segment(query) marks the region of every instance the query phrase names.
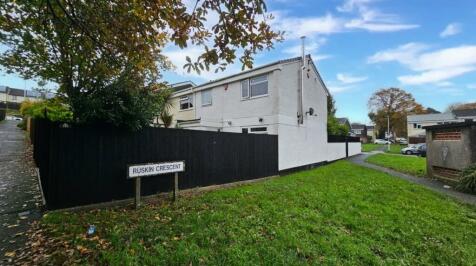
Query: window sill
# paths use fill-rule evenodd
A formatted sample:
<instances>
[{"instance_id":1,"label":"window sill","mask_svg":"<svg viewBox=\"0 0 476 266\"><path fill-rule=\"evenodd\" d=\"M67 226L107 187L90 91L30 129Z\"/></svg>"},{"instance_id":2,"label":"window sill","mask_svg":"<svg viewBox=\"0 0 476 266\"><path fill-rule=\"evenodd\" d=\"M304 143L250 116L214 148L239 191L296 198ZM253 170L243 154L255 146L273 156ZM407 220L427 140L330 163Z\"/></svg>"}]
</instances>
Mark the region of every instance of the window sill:
<instances>
[{"instance_id":1,"label":"window sill","mask_svg":"<svg viewBox=\"0 0 476 266\"><path fill-rule=\"evenodd\" d=\"M241 98L241 101L244 101L256 99L260 98L267 97L270 95L268 94L263 94L265 95L261 95L247 98Z\"/></svg>"},{"instance_id":2,"label":"window sill","mask_svg":"<svg viewBox=\"0 0 476 266\"><path fill-rule=\"evenodd\" d=\"M179 112L182 112L194 110L194 108L190 108L186 109L180 109Z\"/></svg>"},{"instance_id":3,"label":"window sill","mask_svg":"<svg viewBox=\"0 0 476 266\"><path fill-rule=\"evenodd\" d=\"M212 103L208 104L202 104L202 107L205 107L212 106Z\"/></svg>"}]
</instances>

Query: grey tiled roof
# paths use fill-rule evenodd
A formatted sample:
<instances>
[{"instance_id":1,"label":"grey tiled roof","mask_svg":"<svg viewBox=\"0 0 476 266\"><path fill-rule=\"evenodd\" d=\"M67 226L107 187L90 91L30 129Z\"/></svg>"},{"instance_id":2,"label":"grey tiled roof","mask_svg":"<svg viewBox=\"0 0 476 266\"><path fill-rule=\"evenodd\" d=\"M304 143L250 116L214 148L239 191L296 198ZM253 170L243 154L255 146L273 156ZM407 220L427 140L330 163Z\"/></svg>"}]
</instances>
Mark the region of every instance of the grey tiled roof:
<instances>
[{"instance_id":1,"label":"grey tiled roof","mask_svg":"<svg viewBox=\"0 0 476 266\"><path fill-rule=\"evenodd\" d=\"M453 113L447 112L449 113L432 114L412 115L408 115L407 118L407 122L410 123L426 122L435 121L447 121L454 120L456 119Z\"/></svg>"},{"instance_id":2,"label":"grey tiled roof","mask_svg":"<svg viewBox=\"0 0 476 266\"><path fill-rule=\"evenodd\" d=\"M352 129L362 129L366 128L366 125L357 123L352 123L351 126Z\"/></svg>"},{"instance_id":3,"label":"grey tiled roof","mask_svg":"<svg viewBox=\"0 0 476 266\"><path fill-rule=\"evenodd\" d=\"M350 122L347 118L337 118L338 123L341 124L345 124L347 122L351 123Z\"/></svg>"}]
</instances>

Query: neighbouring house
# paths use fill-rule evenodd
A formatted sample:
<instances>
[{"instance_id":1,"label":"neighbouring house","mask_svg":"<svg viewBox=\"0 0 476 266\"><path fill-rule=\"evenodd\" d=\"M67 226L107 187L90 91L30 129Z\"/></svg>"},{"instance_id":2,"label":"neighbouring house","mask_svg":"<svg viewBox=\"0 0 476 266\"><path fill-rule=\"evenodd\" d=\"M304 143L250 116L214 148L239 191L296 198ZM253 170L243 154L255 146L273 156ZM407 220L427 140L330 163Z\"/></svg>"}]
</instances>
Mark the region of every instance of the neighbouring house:
<instances>
[{"instance_id":1,"label":"neighbouring house","mask_svg":"<svg viewBox=\"0 0 476 266\"><path fill-rule=\"evenodd\" d=\"M30 90L17 89L4 86L0 86L0 109L14 109L18 110L22 102L26 100L35 101L39 100L45 97L51 98L53 96L49 94L47 95L42 95L38 92Z\"/></svg>"},{"instance_id":2,"label":"neighbouring house","mask_svg":"<svg viewBox=\"0 0 476 266\"><path fill-rule=\"evenodd\" d=\"M281 60L196 86L191 83L183 83L175 84L171 87L180 88L173 93L172 100L173 127L197 130L232 132L250 134L271 134L278 135L279 159L279 170L283 170L335 160L344 157L341 147L342 143L329 143L327 133L327 97L329 93L310 55L306 55L305 60L301 57ZM349 155L360 153L360 143L349 143Z\"/></svg>"},{"instance_id":3,"label":"neighbouring house","mask_svg":"<svg viewBox=\"0 0 476 266\"><path fill-rule=\"evenodd\" d=\"M426 132L424 127L436 125L441 125L453 123L462 122L468 119L472 120L476 120L476 109L469 109L465 110L456 110L449 112L434 114L410 115L407 116L407 131L409 143L418 143L425 142Z\"/></svg>"},{"instance_id":4,"label":"neighbouring house","mask_svg":"<svg viewBox=\"0 0 476 266\"><path fill-rule=\"evenodd\" d=\"M376 138L376 133L375 126L373 125L368 125L366 126L367 132L367 137L369 141L374 141Z\"/></svg>"},{"instance_id":5,"label":"neighbouring house","mask_svg":"<svg viewBox=\"0 0 476 266\"><path fill-rule=\"evenodd\" d=\"M472 119L468 119L464 122L453 123L428 126L425 127L426 131L427 151L427 170L429 177L454 182L459 180L460 174L463 169L476 162L476 123Z\"/></svg>"},{"instance_id":6,"label":"neighbouring house","mask_svg":"<svg viewBox=\"0 0 476 266\"><path fill-rule=\"evenodd\" d=\"M344 126L349 130L350 133L351 126L350 122L348 118L337 118L337 121L339 125Z\"/></svg>"},{"instance_id":7,"label":"neighbouring house","mask_svg":"<svg viewBox=\"0 0 476 266\"><path fill-rule=\"evenodd\" d=\"M367 136L367 126L364 124L356 123L352 123L351 126L351 133L352 135L360 138L360 140L362 143L366 143L368 139Z\"/></svg>"}]
</instances>

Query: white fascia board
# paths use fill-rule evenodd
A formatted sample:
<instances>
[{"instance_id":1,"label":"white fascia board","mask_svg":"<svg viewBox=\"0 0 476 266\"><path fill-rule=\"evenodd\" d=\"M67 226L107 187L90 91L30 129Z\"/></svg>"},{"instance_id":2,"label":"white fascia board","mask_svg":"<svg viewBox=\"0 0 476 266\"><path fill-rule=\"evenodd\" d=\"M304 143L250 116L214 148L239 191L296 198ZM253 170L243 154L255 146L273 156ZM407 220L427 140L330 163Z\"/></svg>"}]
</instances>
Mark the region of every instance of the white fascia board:
<instances>
[{"instance_id":1,"label":"white fascia board","mask_svg":"<svg viewBox=\"0 0 476 266\"><path fill-rule=\"evenodd\" d=\"M282 70L281 65L275 65L265 68L258 69L255 71L247 71L240 74L234 75L228 79L221 80L216 82L212 82L203 86L199 86L189 89L176 92L172 94L173 98L182 96L187 95L194 92L197 92L208 89L221 86L235 82L245 79L264 74L271 73L278 70Z\"/></svg>"}]
</instances>

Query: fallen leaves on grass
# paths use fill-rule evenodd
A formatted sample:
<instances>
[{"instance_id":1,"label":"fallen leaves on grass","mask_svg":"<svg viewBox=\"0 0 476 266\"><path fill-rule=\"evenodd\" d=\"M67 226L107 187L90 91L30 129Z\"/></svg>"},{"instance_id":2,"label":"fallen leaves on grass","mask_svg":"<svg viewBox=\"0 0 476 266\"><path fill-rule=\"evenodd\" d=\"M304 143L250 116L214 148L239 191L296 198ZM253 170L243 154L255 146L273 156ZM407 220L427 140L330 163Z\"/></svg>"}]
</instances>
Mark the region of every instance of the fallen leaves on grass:
<instances>
[{"instance_id":1,"label":"fallen leaves on grass","mask_svg":"<svg viewBox=\"0 0 476 266\"><path fill-rule=\"evenodd\" d=\"M16 256L16 252L12 251L11 252L7 252L4 254L6 258L7 257L12 258Z\"/></svg>"}]
</instances>

